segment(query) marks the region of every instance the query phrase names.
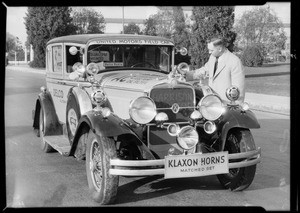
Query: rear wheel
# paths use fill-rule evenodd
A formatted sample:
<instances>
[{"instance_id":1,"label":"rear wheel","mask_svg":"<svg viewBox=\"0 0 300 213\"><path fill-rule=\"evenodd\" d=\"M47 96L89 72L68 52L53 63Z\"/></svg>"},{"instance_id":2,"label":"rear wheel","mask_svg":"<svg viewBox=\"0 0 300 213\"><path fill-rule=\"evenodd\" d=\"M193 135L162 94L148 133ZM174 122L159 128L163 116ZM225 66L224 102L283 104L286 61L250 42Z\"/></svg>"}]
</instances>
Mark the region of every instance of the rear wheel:
<instances>
[{"instance_id":1,"label":"rear wheel","mask_svg":"<svg viewBox=\"0 0 300 213\"><path fill-rule=\"evenodd\" d=\"M251 166L238 168L230 169L228 174L224 174L218 175L217 176L220 182L224 187L228 189L229 188L234 191L240 191L245 189L249 187L249 186L252 182L254 178L256 170L256 164ZM225 145L224 151L228 151L229 154L235 153L239 153L248 151L250 150L245 150L246 146L247 145L252 144L254 150L255 149L254 142L251 132L248 130L240 129L236 129L234 130L233 130L228 133Z\"/></svg>"},{"instance_id":2,"label":"rear wheel","mask_svg":"<svg viewBox=\"0 0 300 213\"><path fill-rule=\"evenodd\" d=\"M45 141L44 136L44 130L45 126L44 113L42 108L40 109L39 122L39 135L41 139L41 149L46 153L52 152L55 150Z\"/></svg>"},{"instance_id":3,"label":"rear wheel","mask_svg":"<svg viewBox=\"0 0 300 213\"><path fill-rule=\"evenodd\" d=\"M103 205L113 203L116 197L119 179L119 176L111 175L109 174L110 164L110 159L117 157L116 149L114 140L107 137L101 137L95 134L90 130L88 136L87 140L86 157L86 170L89 189L92 196L95 201Z\"/></svg>"}]
</instances>

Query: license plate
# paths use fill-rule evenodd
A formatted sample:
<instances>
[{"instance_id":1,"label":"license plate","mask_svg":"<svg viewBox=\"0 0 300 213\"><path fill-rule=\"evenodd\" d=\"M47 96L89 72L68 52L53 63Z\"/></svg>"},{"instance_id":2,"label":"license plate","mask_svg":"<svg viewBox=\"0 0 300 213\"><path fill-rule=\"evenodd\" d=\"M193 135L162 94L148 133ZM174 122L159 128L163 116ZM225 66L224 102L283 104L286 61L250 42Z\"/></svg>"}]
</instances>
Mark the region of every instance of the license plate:
<instances>
[{"instance_id":1,"label":"license plate","mask_svg":"<svg viewBox=\"0 0 300 213\"><path fill-rule=\"evenodd\" d=\"M200 153L185 155L181 155L165 156L165 179L172 178L195 177L202 176L206 176L211 175L229 173L228 162L228 151L224 152L205 153L205 154Z\"/></svg>"}]
</instances>

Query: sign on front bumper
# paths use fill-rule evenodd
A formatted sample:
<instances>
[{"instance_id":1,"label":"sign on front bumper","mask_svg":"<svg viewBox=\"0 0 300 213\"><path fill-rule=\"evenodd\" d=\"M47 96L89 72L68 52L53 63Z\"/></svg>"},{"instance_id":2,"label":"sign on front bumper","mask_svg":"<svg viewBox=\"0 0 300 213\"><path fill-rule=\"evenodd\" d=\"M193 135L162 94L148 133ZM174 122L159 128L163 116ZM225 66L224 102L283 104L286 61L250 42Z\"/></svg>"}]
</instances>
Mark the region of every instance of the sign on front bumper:
<instances>
[{"instance_id":1,"label":"sign on front bumper","mask_svg":"<svg viewBox=\"0 0 300 213\"><path fill-rule=\"evenodd\" d=\"M228 152L216 152L214 153L204 153L206 154L199 153L187 155L183 155L165 156L165 179L171 178L194 177L201 176L205 176L218 174L229 173L228 158Z\"/></svg>"},{"instance_id":2,"label":"sign on front bumper","mask_svg":"<svg viewBox=\"0 0 300 213\"><path fill-rule=\"evenodd\" d=\"M111 159L110 162L111 167L110 172L111 175L136 176L163 175L167 178L193 177L200 176L206 176L218 174L222 174L229 173L229 169L252 166L260 162L261 160L261 149L259 148L256 150L251 150L246 152L238 153L219 152L207 153L200 153L184 155L179 155L167 156L163 159L147 160L131 160ZM236 162L229 162L229 160L233 160Z\"/></svg>"}]
</instances>

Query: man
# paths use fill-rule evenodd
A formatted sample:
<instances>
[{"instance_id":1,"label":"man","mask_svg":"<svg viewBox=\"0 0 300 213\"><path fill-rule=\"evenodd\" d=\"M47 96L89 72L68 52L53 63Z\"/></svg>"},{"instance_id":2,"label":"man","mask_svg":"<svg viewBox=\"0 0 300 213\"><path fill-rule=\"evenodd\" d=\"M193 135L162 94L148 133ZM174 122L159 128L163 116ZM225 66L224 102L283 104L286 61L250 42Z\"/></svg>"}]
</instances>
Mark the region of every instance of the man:
<instances>
[{"instance_id":1,"label":"man","mask_svg":"<svg viewBox=\"0 0 300 213\"><path fill-rule=\"evenodd\" d=\"M239 58L228 50L225 46L225 42L223 38L216 37L210 40L207 46L209 51L210 57L207 63L202 67L193 71L187 73L186 78L187 80L198 79L204 76L209 76L209 85L214 91L218 93L223 100L229 101L226 96L226 89L232 86L237 86L240 92L240 98L236 101L240 103L244 102L245 92L244 86L245 82L245 78L244 69L242 63Z\"/></svg>"}]
</instances>

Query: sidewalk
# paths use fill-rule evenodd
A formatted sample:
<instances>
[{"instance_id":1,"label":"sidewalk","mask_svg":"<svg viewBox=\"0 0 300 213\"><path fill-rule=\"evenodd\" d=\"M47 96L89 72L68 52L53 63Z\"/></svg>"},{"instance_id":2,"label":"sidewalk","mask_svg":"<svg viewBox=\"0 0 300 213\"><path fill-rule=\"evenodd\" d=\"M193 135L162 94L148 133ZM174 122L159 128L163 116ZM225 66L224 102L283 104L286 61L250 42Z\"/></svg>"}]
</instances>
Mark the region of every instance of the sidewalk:
<instances>
[{"instance_id":1,"label":"sidewalk","mask_svg":"<svg viewBox=\"0 0 300 213\"><path fill-rule=\"evenodd\" d=\"M290 97L278 96L273 95L269 95L254 93L246 93L245 96L245 102L246 102L250 105L250 109L269 112L282 114L286 115L290 115ZM45 69L30 68L28 65L9 65L5 68L8 69L20 71L38 73L45 73Z\"/></svg>"},{"instance_id":2,"label":"sidewalk","mask_svg":"<svg viewBox=\"0 0 300 213\"><path fill-rule=\"evenodd\" d=\"M273 95L269 95L254 93L246 93L245 96L245 102L247 102L250 106L250 108L254 110L265 111L274 113L278 113L286 115L290 115L290 97L278 96Z\"/></svg>"}]
</instances>

